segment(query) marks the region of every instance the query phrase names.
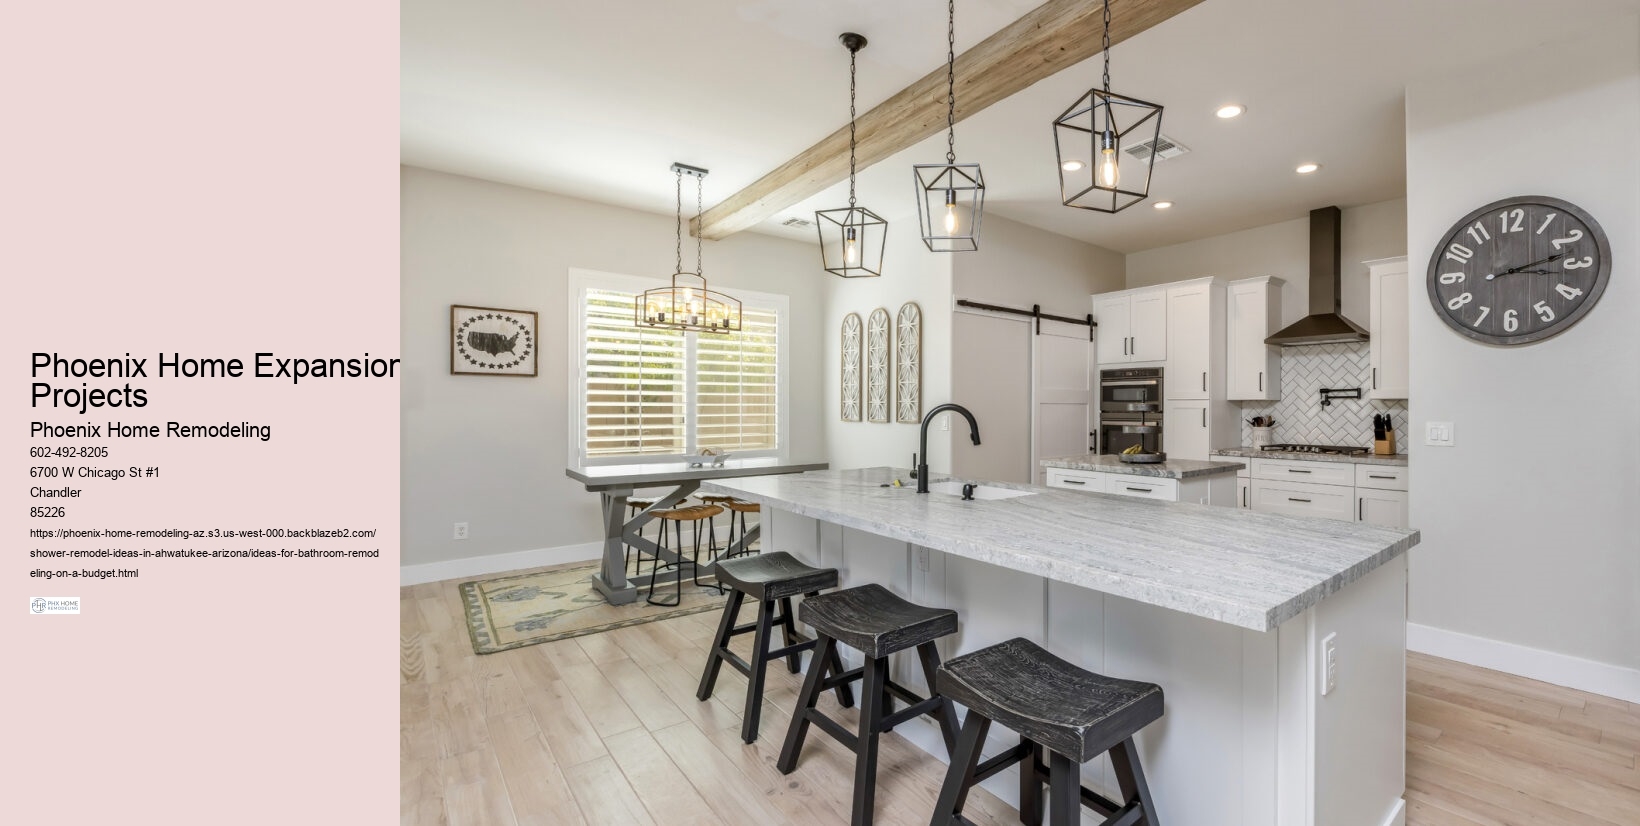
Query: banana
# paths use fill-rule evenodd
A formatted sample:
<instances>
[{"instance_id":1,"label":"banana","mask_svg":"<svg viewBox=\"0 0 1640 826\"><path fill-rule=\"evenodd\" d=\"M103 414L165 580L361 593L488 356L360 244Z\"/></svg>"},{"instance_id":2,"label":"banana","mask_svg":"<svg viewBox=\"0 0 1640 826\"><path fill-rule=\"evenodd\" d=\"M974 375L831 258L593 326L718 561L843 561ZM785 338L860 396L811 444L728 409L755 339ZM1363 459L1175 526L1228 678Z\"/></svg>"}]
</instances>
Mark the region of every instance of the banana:
<instances>
[{"instance_id":1,"label":"banana","mask_svg":"<svg viewBox=\"0 0 1640 826\"><path fill-rule=\"evenodd\" d=\"M1123 451L1124 454L1136 454L1144 452L1142 445L1133 445Z\"/></svg>"}]
</instances>

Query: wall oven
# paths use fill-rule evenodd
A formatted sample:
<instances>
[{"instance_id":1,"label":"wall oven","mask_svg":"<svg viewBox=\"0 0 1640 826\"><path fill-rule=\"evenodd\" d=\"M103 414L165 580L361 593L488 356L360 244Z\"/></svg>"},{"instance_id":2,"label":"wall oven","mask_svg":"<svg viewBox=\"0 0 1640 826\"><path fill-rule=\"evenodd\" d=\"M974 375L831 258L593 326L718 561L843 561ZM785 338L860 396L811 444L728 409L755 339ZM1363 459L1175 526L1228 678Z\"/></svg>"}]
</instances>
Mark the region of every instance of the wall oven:
<instances>
[{"instance_id":1,"label":"wall oven","mask_svg":"<svg viewBox=\"0 0 1640 826\"><path fill-rule=\"evenodd\" d=\"M1119 453L1131 446L1141 444L1149 451L1164 451L1161 408L1163 396L1163 372L1161 368L1127 368L1101 370L1099 390L1100 406L1099 452L1106 454ZM1133 434L1123 432L1123 425L1135 425L1141 423L1141 414L1144 422L1158 426L1158 431L1153 434ZM1128 409L1131 404L1153 404L1157 406L1156 412L1142 414Z\"/></svg>"}]
</instances>

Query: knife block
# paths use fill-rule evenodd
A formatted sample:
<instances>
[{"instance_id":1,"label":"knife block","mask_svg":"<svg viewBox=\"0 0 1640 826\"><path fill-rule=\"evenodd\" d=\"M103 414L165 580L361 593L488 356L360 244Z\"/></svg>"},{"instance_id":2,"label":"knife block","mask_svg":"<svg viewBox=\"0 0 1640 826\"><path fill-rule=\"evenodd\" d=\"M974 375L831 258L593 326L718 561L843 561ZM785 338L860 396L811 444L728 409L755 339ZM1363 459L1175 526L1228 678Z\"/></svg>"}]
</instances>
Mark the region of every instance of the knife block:
<instances>
[{"instance_id":1,"label":"knife block","mask_svg":"<svg viewBox=\"0 0 1640 826\"><path fill-rule=\"evenodd\" d=\"M1375 439L1373 443L1373 453L1376 455L1394 455L1396 451L1395 433L1392 429L1386 432L1384 439Z\"/></svg>"}]
</instances>

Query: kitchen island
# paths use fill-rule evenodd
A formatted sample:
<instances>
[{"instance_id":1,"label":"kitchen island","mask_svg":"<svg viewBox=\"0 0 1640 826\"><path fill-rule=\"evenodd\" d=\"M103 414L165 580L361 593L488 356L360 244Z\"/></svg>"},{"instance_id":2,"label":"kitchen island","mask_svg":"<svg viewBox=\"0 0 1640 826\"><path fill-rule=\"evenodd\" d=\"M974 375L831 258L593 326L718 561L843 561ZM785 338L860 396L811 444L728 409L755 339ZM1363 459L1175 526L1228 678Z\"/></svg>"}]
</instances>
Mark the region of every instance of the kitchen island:
<instances>
[{"instance_id":1,"label":"kitchen island","mask_svg":"<svg viewBox=\"0 0 1640 826\"><path fill-rule=\"evenodd\" d=\"M1121 461L1119 455L1088 453L1040 460L1039 465L1045 469L1043 482L1051 487L1183 502L1231 506L1236 502L1236 474L1246 467L1242 462L1173 459L1152 463L1130 463Z\"/></svg>"},{"instance_id":2,"label":"kitchen island","mask_svg":"<svg viewBox=\"0 0 1640 826\"><path fill-rule=\"evenodd\" d=\"M701 489L762 503L765 547L840 570L843 587L876 582L917 603L955 608L962 615L959 633L940 642L945 658L1021 635L1082 666L1112 676L1157 682L1166 692L1166 715L1137 738L1163 822L1173 824L1380 826L1403 819L1405 553L1419 538L1411 531L1024 485L984 484L973 502L948 493L916 494L908 472L888 467L706 482ZM897 730L943 759L939 736L910 723ZM1101 759L1084 768L1089 785L1112 788L1108 766ZM1017 783L1000 775L987 785L1007 799L1017 800ZM895 680L919 685L915 669L896 662ZM1332 645L1334 686L1326 686L1323 643ZM1010 736L994 733L987 755L1012 745Z\"/></svg>"}]
</instances>

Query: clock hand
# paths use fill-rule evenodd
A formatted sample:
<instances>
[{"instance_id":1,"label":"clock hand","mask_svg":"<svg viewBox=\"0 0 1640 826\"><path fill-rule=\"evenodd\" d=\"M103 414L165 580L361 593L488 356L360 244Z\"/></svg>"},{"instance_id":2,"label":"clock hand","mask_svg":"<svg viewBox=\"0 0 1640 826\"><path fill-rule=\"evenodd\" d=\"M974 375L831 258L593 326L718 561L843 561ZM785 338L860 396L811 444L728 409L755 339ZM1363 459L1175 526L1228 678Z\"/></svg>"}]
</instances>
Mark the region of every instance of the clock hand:
<instances>
[{"instance_id":1,"label":"clock hand","mask_svg":"<svg viewBox=\"0 0 1640 826\"><path fill-rule=\"evenodd\" d=\"M1503 271L1499 273L1486 275L1486 280L1492 280L1499 276L1518 273L1526 271L1531 267L1546 263L1551 263L1566 256L1567 252L1561 252L1543 259ZM1542 273L1545 271L1532 271Z\"/></svg>"}]
</instances>

